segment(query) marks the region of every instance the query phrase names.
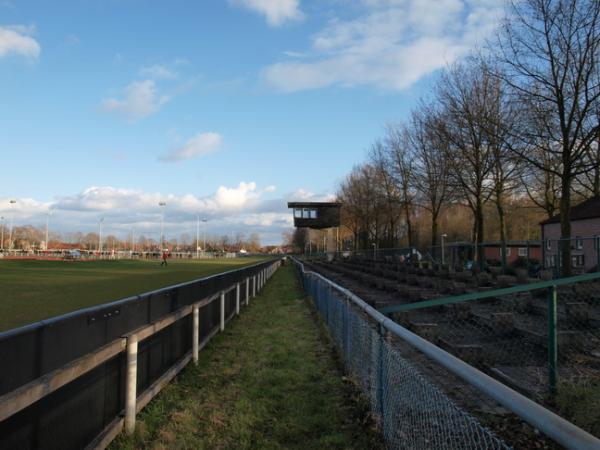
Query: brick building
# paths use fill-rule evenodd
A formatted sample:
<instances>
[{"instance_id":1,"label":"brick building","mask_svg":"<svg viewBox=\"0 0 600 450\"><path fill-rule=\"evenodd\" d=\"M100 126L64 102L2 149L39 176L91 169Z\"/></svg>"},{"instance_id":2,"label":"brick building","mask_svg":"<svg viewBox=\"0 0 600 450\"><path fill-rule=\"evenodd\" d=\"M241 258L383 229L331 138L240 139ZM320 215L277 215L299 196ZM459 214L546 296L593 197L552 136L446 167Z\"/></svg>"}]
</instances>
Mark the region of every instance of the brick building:
<instances>
[{"instance_id":1,"label":"brick building","mask_svg":"<svg viewBox=\"0 0 600 450\"><path fill-rule=\"evenodd\" d=\"M571 211L571 237L570 242L572 254L572 266L575 271L584 272L596 267L598 263L598 246L600 242L600 197L593 197L573 207ZM541 221L543 246L543 263L546 268L558 268L560 264L560 215L556 215L542 222Z\"/></svg>"}]
</instances>

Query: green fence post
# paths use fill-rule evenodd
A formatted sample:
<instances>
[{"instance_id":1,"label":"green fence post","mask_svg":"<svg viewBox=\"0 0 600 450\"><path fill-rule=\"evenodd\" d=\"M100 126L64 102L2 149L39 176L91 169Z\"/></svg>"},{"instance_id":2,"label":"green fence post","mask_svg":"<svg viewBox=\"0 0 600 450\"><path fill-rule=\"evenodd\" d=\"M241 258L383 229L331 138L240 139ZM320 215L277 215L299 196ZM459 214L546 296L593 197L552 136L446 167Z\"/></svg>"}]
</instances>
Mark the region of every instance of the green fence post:
<instances>
[{"instance_id":1,"label":"green fence post","mask_svg":"<svg viewBox=\"0 0 600 450\"><path fill-rule=\"evenodd\" d=\"M553 286L548 289L548 350L549 388L551 393L555 393L557 384L557 286Z\"/></svg>"},{"instance_id":2,"label":"green fence post","mask_svg":"<svg viewBox=\"0 0 600 450\"><path fill-rule=\"evenodd\" d=\"M383 397L383 380L384 376L383 371L383 362L384 354L383 350L385 335L385 329L381 323L379 326L379 339L378 372L378 392L377 392L380 409L381 420L383 425L384 416Z\"/></svg>"}]
</instances>

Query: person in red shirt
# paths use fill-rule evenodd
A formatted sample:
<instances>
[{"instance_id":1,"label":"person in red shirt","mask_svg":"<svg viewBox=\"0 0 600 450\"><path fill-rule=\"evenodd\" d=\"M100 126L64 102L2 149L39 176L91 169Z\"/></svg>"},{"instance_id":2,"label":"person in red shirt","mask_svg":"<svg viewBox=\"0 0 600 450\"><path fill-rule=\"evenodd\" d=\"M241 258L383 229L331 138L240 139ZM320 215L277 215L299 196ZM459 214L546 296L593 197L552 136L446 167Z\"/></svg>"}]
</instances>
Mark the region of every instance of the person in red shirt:
<instances>
[{"instance_id":1,"label":"person in red shirt","mask_svg":"<svg viewBox=\"0 0 600 450\"><path fill-rule=\"evenodd\" d=\"M162 259L161 266L166 266L168 265L167 260L168 256L168 252L167 251L163 251L162 254Z\"/></svg>"}]
</instances>

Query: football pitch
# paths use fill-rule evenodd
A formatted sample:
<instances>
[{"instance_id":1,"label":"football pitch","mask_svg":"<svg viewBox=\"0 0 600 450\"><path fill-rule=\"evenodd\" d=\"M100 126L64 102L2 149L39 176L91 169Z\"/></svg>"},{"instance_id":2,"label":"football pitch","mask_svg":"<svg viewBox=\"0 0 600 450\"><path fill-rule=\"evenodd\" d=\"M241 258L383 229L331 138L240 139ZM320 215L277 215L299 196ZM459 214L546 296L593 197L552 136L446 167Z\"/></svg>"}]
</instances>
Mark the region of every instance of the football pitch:
<instances>
[{"instance_id":1,"label":"football pitch","mask_svg":"<svg viewBox=\"0 0 600 450\"><path fill-rule=\"evenodd\" d=\"M83 308L113 301L171 285L204 277L213 274L253 264L264 258L246 258L203 260L169 260L168 267L160 267L160 261L136 261L128 260L106 261L20 261L16 260L0 261L0 331L4 331L27 324Z\"/></svg>"}]
</instances>

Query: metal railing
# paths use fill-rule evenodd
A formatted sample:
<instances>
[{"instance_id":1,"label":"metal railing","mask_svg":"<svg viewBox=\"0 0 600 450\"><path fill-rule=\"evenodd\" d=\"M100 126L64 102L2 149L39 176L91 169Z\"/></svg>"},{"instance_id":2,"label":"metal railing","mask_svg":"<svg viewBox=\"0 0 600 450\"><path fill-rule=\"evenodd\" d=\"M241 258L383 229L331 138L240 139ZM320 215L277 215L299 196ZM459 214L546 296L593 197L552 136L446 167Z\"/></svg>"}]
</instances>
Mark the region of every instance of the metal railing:
<instances>
[{"instance_id":1,"label":"metal railing","mask_svg":"<svg viewBox=\"0 0 600 450\"><path fill-rule=\"evenodd\" d=\"M391 448L486 448L509 448L509 445L451 398L427 375L423 374L420 365L413 362L399 346L408 346L423 353L428 359L462 380L472 388L490 397L566 448L579 449L600 449L600 440L538 404L395 322L346 289L316 273L306 270L301 262L294 260L300 271L306 292L310 295L328 327L349 372L359 383L370 402L372 411L379 417L386 443Z\"/></svg>"},{"instance_id":2,"label":"metal railing","mask_svg":"<svg viewBox=\"0 0 600 450\"><path fill-rule=\"evenodd\" d=\"M235 316L264 285L280 265L280 259L270 261L170 287L117 302L79 311L0 334L0 359L6 362L0 371L0 449L58 449L105 448L123 428L129 433L134 431L136 414L190 361L197 362L199 350Z\"/></svg>"},{"instance_id":3,"label":"metal railing","mask_svg":"<svg viewBox=\"0 0 600 450\"><path fill-rule=\"evenodd\" d=\"M418 324L428 324L425 332L434 343L444 345L454 353L470 353L467 357L474 363L491 369L498 377L533 395L544 389L555 394L559 378L559 360L564 379L562 383L574 383L571 371L577 371L577 383L600 378L600 371L592 369L597 365L594 361L587 365L581 360L600 346L600 331L597 326L600 319L600 305L595 305L600 299L600 285L591 283L600 281L600 272L509 287L389 306L378 310L385 315L395 314L396 320L410 327L419 328ZM467 276L461 281L474 287L479 283L492 284L492 278ZM544 371L547 372L547 383L539 383Z\"/></svg>"}]
</instances>

